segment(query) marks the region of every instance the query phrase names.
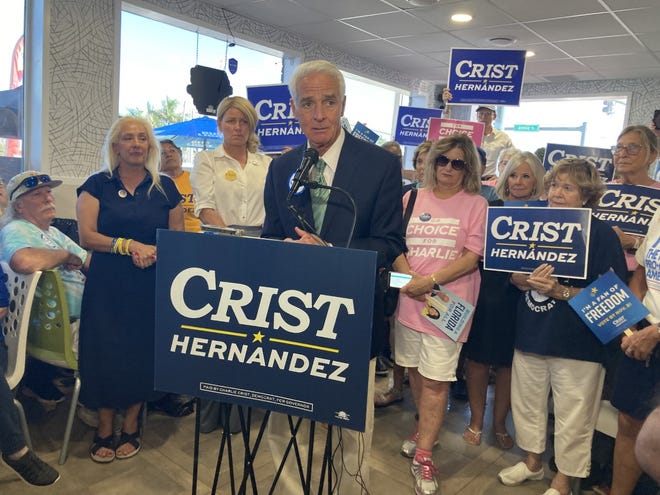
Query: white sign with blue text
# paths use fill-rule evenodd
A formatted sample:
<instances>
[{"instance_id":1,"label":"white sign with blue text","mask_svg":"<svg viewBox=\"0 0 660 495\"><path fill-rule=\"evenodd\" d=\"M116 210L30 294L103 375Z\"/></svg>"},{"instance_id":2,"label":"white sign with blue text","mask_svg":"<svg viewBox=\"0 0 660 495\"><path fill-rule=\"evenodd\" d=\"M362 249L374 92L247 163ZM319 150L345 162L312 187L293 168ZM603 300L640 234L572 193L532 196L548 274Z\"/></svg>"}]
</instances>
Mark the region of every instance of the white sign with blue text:
<instances>
[{"instance_id":1,"label":"white sign with blue text","mask_svg":"<svg viewBox=\"0 0 660 495\"><path fill-rule=\"evenodd\" d=\"M569 300L568 303L583 321L604 345L647 316L649 312L618 276L610 270Z\"/></svg>"},{"instance_id":2,"label":"white sign with blue text","mask_svg":"<svg viewBox=\"0 0 660 495\"><path fill-rule=\"evenodd\" d=\"M584 208L495 207L489 207L487 214L486 241L484 253L484 268L489 270L524 273L532 273L540 264L547 263L554 267L554 276L570 278L585 279L587 272L588 246L591 223L591 210Z\"/></svg>"},{"instance_id":3,"label":"white sign with blue text","mask_svg":"<svg viewBox=\"0 0 660 495\"><path fill-rule=\"evenodd\" d=\"M155 388L159 390L278 411L364 432L367 393L375 278L376 252L326 247L241 237L166 231L161 230L158 235L157 292L157 313L155 343Z\"/></svg>"},{"instance_id":4,"label":"white sign with blue text","mask_svg":"<svg viewBox=\"0 0 660 495\"><path fill-rule=\"evenodd\" d=\"M482 104L519 106L522 87L526 56L526 50L463 49L452 48L450 56L448 86L452 94L451 104Z\"/></svg>"}]
</instances>

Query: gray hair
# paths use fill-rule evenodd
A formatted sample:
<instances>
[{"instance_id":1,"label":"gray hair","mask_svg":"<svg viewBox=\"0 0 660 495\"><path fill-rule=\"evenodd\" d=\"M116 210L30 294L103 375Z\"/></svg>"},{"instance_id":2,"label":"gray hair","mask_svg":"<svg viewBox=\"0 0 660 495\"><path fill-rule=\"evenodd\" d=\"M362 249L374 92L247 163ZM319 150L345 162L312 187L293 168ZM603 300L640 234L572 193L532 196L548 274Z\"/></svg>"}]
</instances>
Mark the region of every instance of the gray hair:
<instances>
[{"instance_id":1,"label":"gray hair","mask_svg":"<svg viewBox=\"0 0 660 495\"><path fill-rule=\"evenodd\" d=\"M345 81L343 75L336 66L329 62L324 60L314 60L300 64L294 71L289 82L289 89L292 99L296 105L298 103L298 98L297 87L300 80L306 76L315 73L322 73L327 75L336 80L339 90L339 97L343 99L345 95Z\"/></svg>"}]
</instances>

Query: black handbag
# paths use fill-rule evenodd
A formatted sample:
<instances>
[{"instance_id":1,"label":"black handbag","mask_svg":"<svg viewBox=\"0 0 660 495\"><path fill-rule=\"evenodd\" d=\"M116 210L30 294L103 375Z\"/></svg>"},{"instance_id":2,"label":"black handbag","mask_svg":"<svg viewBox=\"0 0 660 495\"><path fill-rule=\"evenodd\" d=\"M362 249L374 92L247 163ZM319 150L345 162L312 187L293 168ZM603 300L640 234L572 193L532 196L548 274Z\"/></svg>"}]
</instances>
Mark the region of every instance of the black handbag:
<instances>
[{"instance_id":1,"label":"black handbag","mask_svg":"<svg viewBox=\"0 0 660 495\"><path fill-rule=\"evenodd\" d=\"M389 272L392 271L392 264L380 270L379 274L380 282L384 295L384 312L386 317L389 317L393 315L397 307L399 295L399 289L389 287ZM410 197L405 210L403 218L403 227L404 241L408 223L411 217L417 194L417 189L413 188L410 193Z\"/></svg>"}]
</instances>

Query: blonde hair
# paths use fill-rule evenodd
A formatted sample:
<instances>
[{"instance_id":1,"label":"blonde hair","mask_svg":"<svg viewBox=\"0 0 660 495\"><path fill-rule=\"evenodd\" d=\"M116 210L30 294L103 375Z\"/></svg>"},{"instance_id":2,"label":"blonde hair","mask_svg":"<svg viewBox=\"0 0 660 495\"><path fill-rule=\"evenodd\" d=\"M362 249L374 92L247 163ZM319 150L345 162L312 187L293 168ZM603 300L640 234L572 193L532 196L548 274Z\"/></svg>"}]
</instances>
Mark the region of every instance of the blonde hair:
<instances>
[{"instance_id":1,"label":"blonde hair","mask_svg":"<svg viewBox=\"0 0 660 495\"><path fill-rule=\"evenodd\" d=\"M546 171L538 158L534 153L528 152L517 152L512 155L502 171L495 187L497 195L503 200L508 200L510 195L508 183L509 178L521 165L526 164L529 166L535 178L535 184L530 199L537 199L545 191L544 182L544 178Z\"/></svg>"},{"instance_id":2,"label":"blonde hair","mask_svg":"<svg viewBox=\"0 0 660 495\"><path fill-rule=\"evenodd\" d=\"M433 143L432 142L427 140L428 141L424 141L418 145L414 152L413 157L413 166L416 170L417 168L417 160L420 154L429 152ZM427 157L428 159L428 154Z\"/></svg>"},{"instance_id":3,"label":"blonde hair","mask_svg":"<svg viewBox=\"0 0 660 495\"><path fill-rule=\"evenodd\" d=\"M244 115L248 122L249 130L249 134L247 142L247 150L252 153L257 152L260 142L259 137L254 133L258 124L258 116L256 110L250 101L243 97L239 96L232 96L223 99L217 109L217 120L219 125L225 113L230 109L235 109L239 111Z\"/></svg>"},{"instance_id":4,"label":"blonde hair","mask_svg":"<svg viewBox=\"0 0 660 495\"><path fill-rule=\"evenodd\" d=\"M119 167L120 163L118 154L114 152L113 145L118 144L122 132L125 126L131 123L135 123L143 126L147 134L149 146L147 156L144 167L148 175L151 177L152 183L148 191L149 195L154 187L164 194L160 181L159 167L160 157L160 145L154 134L153 129L148 120L139 117L129 116L118 118L113 124L106 135L102 150L103 162L102 170L106 171L109 176Z\"/></svg>"},{"instance_id":5,"label":"blonde hair","mask_svg":"<svg viewBox=\"0 0 660 495\"><path fill-rule=\"evenodd\" d=\"M433 143L428 154L424 174L423 187L432 188L436 186L436 169L435 164L439 155L445 155L452 149L456 148L460 149L463 153L466 166L462 181L462 189L466 192L473 194L479 194L481 190L481 162L475 146L473 142L467 135L459 133L454 133Z\"/></svg>"}]
</instances>

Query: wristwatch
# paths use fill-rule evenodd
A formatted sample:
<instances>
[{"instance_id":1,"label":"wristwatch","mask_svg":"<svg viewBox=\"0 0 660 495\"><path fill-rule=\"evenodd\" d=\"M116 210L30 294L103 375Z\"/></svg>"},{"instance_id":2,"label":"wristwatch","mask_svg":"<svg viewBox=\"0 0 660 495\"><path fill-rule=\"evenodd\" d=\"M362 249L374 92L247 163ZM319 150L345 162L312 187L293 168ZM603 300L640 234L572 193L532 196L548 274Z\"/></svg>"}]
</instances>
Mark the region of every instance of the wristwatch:
<instances>
[{"instance_id":1,"label":"wristwatch","mask_svg":"<svg viewBox=\"0 0 660 495\"><path fill-rule=\"evenodd\" d=\"M564 286L562 292L562 296L564 300L568 301L570 298L570 289L568 286Z\"/></svg>"}]
</instances>

